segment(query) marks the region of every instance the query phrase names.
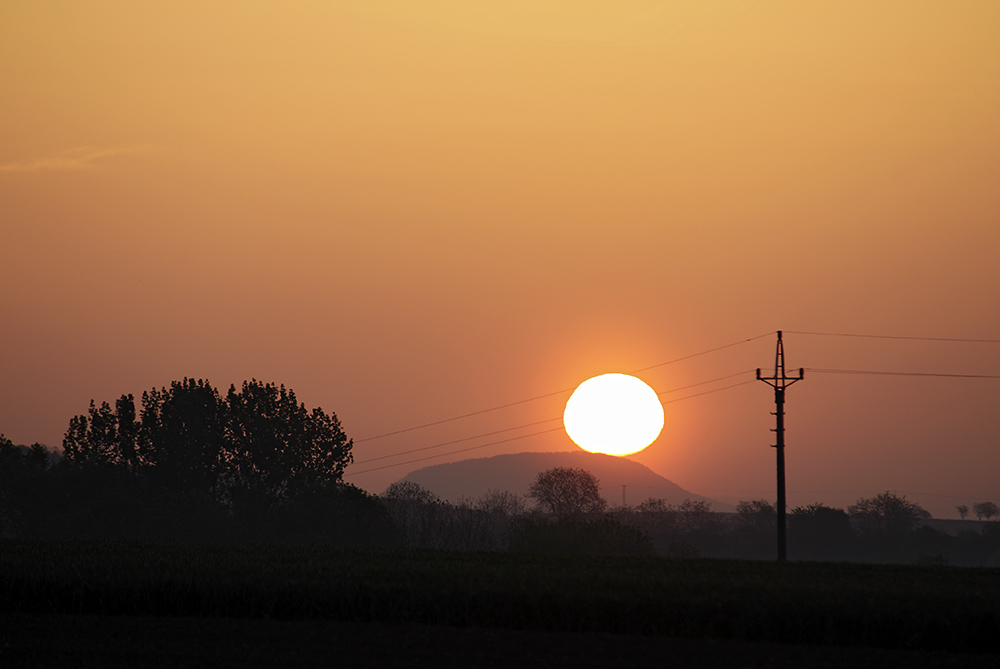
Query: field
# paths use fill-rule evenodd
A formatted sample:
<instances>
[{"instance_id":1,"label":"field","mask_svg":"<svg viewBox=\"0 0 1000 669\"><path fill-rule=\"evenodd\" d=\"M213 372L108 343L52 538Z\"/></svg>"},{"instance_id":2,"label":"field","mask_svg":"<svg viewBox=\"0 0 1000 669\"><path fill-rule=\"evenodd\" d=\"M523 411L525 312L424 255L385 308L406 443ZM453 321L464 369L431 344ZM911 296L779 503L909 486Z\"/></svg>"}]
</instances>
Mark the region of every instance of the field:
<instances>
[{"instance_id":1,"label":"field","mask_svg":"<svg viewBox=\"0 0 1000 669\"><path fill-rule=\"evenodd\" d=\"M140 657L145 646L211 653L220 649L233 659L256 638L301 639L295 646L301 654L323 639L370 640L354 651L371 659L409 638L412 654L424 645L488 652L491 647L508 649L584 649L601 638L604 651L620 646L621 659L646 647L649 656L702 651L768 653L776 657L811 647L828 660L850 652L869 657L947 658L949 666L994 666L1000 637L1000 570L910 566L768 562L413 551L344 551L319 547L158 545L131 543L0 541L0 610L6 621L0 660L27 660L47 641L49 649L76 648L67 658L79 663L78 653L97 653L87 642L111 630L138 628L147 632L123 634L111 649L133 648ZM195 641L208 632L223 646L213 649ZM338 645L347 654L350 642ZM867 666L855 657L850 664Z\"/></svg>"}]
</instances>

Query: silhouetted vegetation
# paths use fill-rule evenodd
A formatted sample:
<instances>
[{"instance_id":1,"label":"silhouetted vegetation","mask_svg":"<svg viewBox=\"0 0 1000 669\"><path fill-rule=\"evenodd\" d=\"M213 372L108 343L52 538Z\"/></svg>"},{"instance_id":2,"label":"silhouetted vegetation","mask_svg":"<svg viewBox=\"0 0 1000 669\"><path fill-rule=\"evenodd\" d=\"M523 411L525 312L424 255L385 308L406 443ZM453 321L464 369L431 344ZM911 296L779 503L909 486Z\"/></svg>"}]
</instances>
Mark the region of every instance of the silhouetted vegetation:
<instances>
[{"instance_id":1,"label":"silhouetted vegetation","mask_svg":"<svg viewBox=\"0 0 1000 669\"><path fill-rule=\"evenodd\" d=\"M981 502L974 505L973 510L979 520L983 520L984 519L988 521L1000 515L1000 509L995 502Z\"/></svg>"},{"instance_id":2,"label":"silhouetted vegetation","mask_svg":"<svg viewBox=\"0 0 1000 669\"><path fill-rule=\"evenodd\" d=\"M559 519L584 517L602 511L606 504L599 491L599 482L591 473L581 468L555 467L539 473L533 483L529 486L528 497L535 500L538 504Z\"/></svg>"},{"instance_id":3,"label":"silhouetted vegetation","mask_svg":"<svg viewBox=\"0 0 1000 669\"><path fill-rule=\"evenodd\" d=\"M232 386L224 398L205 380L185 379L166 388L144 392L138 409L132 395L124 395L112 404L91 402L88 413L72 417L63 444L63 458L56 464L43 447L18 448L5 439L0 444L0 529L4 536L215 542L318 542L342 545L393 545L401 539L379 499L342 482L344 468L352 461L351 444L335 415L300 405L291 389L257 381L245 382L240 390Z\"/></svg>"},{"instance_id":4,"label":"silhouetted vegetation","mask_svg":"<svg viewBox=\"0 0 1000 669\"><path fill-rule=\"evenodd\" d=\"M16 446L0 436L0 536L47 539L84 539L232 543L237 542L572 554L651 555L772 560L775 556L776 510L768 500L740 501L735 514L715 513L707 502L688 500L675 506L654 498L635 506L608 508L598 493L598 480L585 470L555 468L539 473L528 497L497 490L452 505L414 482L400 481L376 497L341 481L352 448L335 417L317 409L309 412L283 387L252 382L221 397L207 382L187 380L143 395L139 412L128 395L71 420L61 462L42 446ZM993 502L979 502L973 509L984 522L971 521L960 531L949 534L926 525L929 513L904 497L886 492L842 509L816 504L792 509L788 516L788 547L790 559L1000 567L1000 527Z\"/></svg>"}]
</instances>

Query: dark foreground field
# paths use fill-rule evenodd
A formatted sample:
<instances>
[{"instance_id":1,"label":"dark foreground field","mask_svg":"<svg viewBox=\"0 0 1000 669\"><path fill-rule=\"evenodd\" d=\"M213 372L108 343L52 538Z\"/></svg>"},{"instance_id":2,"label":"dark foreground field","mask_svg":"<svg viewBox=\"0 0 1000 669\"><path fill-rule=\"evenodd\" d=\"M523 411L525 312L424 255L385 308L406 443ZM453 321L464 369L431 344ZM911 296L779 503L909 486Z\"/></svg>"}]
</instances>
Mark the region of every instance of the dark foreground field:
<instances>
[{"instance_id":1,"label":"dark foreground field","mask_svg":"<svg viewBox=\"0 0 1000 669\"><path fill-rule=\"evenodd\" d=\"M212 546L0 541L0 666L324 666L340 663L356 666L509 666L524 663L555 666L914 666L1000 666L1000 570L806 563L780 564L743 561L524 555L500 553L366 552L294 547Z\"/></svg>"},{"instance_id":2,"label":"dark foreground field","mask_svg":"<svg viewBox=\"0 0 1000 669\"><path fill-rule=\"evenodd\" d=\"M902 666L911 669L1000 667L1000 657L990 655L795 644L725 639L680 639L672 637L598 633L548 632L471 627L463 628L409 624L361 623L310 620L288 621L245 619L138 617L134 616L0 615L0 665L6 668L39 667L123 668L146 667L210 667L242 669L256 667L498 667L671 667L676 669L749 668L824 669L828 668L879 669Z\"/></svg>"}]
</instances>

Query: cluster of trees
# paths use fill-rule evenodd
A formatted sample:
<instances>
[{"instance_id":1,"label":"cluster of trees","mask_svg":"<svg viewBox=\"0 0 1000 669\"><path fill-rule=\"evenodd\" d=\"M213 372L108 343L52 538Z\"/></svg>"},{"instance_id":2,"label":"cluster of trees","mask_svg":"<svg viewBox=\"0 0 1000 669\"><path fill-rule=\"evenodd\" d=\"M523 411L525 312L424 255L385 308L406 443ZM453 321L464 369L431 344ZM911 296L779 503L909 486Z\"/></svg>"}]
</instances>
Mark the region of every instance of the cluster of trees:
<instances>
[{"instance_id":1,"label":"cluster of trees","mask_svg":"<svg viewBox=\"0 0 1000 669\"><path fill-rule=\"evenodd\" d=\"M394 530L383 505L374 497L342 482L343 472L352 459L352 441L347 438L336 416L317 408L310 411L286 387L252 380L222 395L206 380L187 379L143 393L138 408L133 395L124 395L112 404L91 402L88 413L72 417L64 439L62 459L54 463L43 447L19 448L0 437L0 532L8 535L159 539L164 540L279 540L298 535L364 543L386 538Z\"/></svg>"},{"instance_id":2,"label":"cluster of trees","mask_svg":"<svg viewBox=\"0 0 1000 669\"><path fill-rule=\"evenodd\" d=\"M979 520L991 521L993 518L1000 517L1000 507L995 503L991 501L987 501L973 504L973 512ZM963 504L956 507L961 519L965 519L969 514L970 510L968 506Z\"/></svg>"},{"instance_id":3,"label":"cluster of trees","mask_svg":"<svg viewBox=\"0 0 1000 669\"><path fill-rule=\"evenodd\" d=\"M481 498L448 504L414 482L394 483L382 496L407 545L422 548L590 553L764 559L774 559L777 515L775 507L765 499L740 502L735 513L715 513L707 502L692 499L675 506L660 499L649 499L636 506L609 507L599 493L598 479L583 469L555 468L539 473L525 498L494 491ZM794 559L974 565L993 564L1000 560L1000 523L989 523L981 530L951 536L923 524L930 516L924 509L904 497L888 492L862 499L845 510L817 504L793 508L788 515L789 556Z\"/></svg>"},{"instance_id":4,"label":"cluster of trees","mask_svg":"<svg viewBox=\"0 0 1000 669\"><path fill-rule=\"evenodd\" d=\"M376 497L343 482L343 472L352 459L352 446L335 415L301 405L291 390L253 380L222 395L206 381L189 379L143 393L138 406L132 395L123 395L113 404L96 404L70 421L59 461L42 446L15 446L0 434L0 536L206 541L298 542L466 550L497 550L774 559L777 511L767 500L741 501L734 515L714 512L706 502L688 500L676 506L654 498L635 506L607 507L595 476L582 469L556 468L540 472L525 497L498 490L452 505L417 484L403 480ZM949 536L924 525L928 513L916 504L888 491L840 510L817 503L792 509L787 520L790 558L987 565L1000 561L1000 523L995 503L975 504L975 514L986 522L981 531Z\"/></svg>"}]
</instances>

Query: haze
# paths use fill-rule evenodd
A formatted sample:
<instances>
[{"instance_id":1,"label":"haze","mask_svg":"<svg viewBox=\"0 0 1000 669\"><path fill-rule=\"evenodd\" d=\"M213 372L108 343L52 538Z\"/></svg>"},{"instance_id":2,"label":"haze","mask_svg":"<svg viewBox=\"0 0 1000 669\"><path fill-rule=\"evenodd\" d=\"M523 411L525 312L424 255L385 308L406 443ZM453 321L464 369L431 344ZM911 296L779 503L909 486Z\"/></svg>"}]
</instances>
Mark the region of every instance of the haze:
<instances>
[{"instance_id":1,"label":"haze","mask_svg":"<svg viewBox=\"0 0 1000 669\"><path fill-rule=\"evenodd\" d=\"M1000 5L993 2L682 3L528 2L247 3L5 3L0 12L0 314L0 430L17 443L59 444L71 417L97 402L195 376L224 389L250 378L285 383L307 404L335 412L357 444L348 480L377 493L415 467L468 457L577 448L561 431L362 474L356 472L543 429L535 428L363 465L368 459L560 416L567 394L373 442L363 438L577 386L593 374L634 370L777 330L1000 339ZM788 502L843 504L886 490L903 492L939 516L954 515L954 504L1000 499L1000 380L990 379L808 375L787 394ZM757 382L666 405L666 425L657 442L633 458L697 494L735 499L774 497L771 389ZM1000 375L1000 345L785 335L788 367ZM770 336L639 375L661 392L774 363ZM744 376L668 396L664 400L754 378Z\"/></svg>"}]
</instances>

